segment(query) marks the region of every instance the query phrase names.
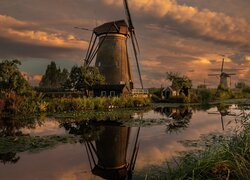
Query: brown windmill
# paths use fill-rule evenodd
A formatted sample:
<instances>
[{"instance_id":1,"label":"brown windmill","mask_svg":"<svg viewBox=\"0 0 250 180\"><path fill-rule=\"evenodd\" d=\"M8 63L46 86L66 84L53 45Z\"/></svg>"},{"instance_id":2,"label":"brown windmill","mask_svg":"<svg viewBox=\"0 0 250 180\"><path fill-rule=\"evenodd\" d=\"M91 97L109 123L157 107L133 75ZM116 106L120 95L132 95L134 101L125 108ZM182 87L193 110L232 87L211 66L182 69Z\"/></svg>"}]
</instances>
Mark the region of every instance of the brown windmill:
<instances>
[{"instance_id":1,"label":"brown windmill","mask_svg":"<svg viewBox=\"0 0 250 180\"><path fill-rule=\"evenodd\" d=\"M224 70L224 57L222 60L221 71L220 69L220 74L208 74L208 76L214 76L218 77L219 75L220 81L219 87L220 85L220 87L229 88L228 82L228 78L230 78L230 87L231 85L231 76L233 75L237 75L234 73L226 73Z\"/></svg>"},{"instance_id":2,"label":"brown windmill","mask_svg":"<svg viewBox=\"0 0 250 180\"><path fill-rule=\"evenodd\" d=\"M128 39L130 39L132 44L133 49L140 81L141 87L143 90L143 85L138 58L139 47L136 36L135 31L131 17L127 0L124 0L124 4L125 10L127 17L127 22L123 20L114 21L105 23L95 28L94 28L86 55L85 60L85 65L88 67L96 56L95 66L98 67L101 73L105 78L107 83L105 87L112 86L123 86L127 93L131 92L134 87L133 77L131 70L131 64L129 59L128 50Z\"/></svg>"}]
</instances>

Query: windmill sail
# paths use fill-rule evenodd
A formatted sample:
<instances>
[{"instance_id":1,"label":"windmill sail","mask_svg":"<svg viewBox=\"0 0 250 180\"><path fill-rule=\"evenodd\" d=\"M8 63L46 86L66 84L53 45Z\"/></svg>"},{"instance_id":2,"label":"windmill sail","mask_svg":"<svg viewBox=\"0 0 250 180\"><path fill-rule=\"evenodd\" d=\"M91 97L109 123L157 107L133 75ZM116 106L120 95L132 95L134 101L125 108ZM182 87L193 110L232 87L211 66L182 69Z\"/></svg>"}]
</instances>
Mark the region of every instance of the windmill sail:
<instances>
[{"instance_id":1,"label":"windmill sail","mask_svg":"<svg viewBox=\"0 0 250 180\"><path fill-rule=\"evenodd\" d=\"M137 48L139 52L139 46L136 35L132 20L128 4L127 0L124 0L125 11L127 16L128 26L129 24L129 30L131 38L131 40L133 48L135 58L138 72L139 77L142 90L144 88L143 85L143 83L141 75L140 67L138 57L138 55Z\"/></svg>"},{"instance_id":2,"label":"windmill sail","mask_svg":"<svg viewBox=\"0 0 250 180\"><path fill-rule=\"evenodd\" d=\"M223 72L224 68L224 59L223 57L221 69L221 74Z\"/></svg>"}]
</instances>

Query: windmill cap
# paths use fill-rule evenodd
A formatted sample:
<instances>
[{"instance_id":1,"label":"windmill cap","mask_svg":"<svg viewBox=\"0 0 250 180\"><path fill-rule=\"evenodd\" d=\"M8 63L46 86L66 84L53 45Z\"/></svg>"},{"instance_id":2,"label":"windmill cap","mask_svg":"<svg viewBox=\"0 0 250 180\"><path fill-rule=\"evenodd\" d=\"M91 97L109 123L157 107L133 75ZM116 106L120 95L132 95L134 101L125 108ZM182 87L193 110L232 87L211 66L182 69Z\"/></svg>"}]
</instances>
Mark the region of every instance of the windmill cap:
<instances>
[{"instance_id":1,"label":"windmill cap","mask_svg":"<svg viewBox=\"0 0 250 180\"><path fill-rule=\"evenodd\" d=\"M125 20L117 20L119 21L114 21L105 23L95 28L94 29L94 33L98 36L109 33L110 34L121 34L127 36L129 32L128 26Z\"/></svg>"}]
</instances>

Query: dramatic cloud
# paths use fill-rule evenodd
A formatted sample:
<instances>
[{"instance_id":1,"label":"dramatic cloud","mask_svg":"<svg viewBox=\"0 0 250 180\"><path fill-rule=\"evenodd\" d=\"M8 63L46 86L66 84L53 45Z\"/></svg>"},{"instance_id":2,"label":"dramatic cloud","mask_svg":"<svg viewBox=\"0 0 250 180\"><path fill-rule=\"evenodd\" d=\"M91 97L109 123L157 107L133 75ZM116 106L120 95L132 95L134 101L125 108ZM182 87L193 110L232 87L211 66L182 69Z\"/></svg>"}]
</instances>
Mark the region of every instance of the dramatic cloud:
<instances>
[{"instance_id":1,"label":"dramatic cloud","mask_svg":"<svg viewBox=\"0 0 250 180\"><path fill-rule=\"evenodd\" d=\"M165 85L168 83L165 79L165 73L168 71L179 72L191 78L195 86L203 82L207 78L215 88L218 84L218 80L207 76L211 69L219 69L221 65L221 54L226 54L228 57L225 67L227 70L236 69L237 76L232 77L233 82L237 82L240 79L247 79L249 71L250 55L250 18L248 9L250 2L243 0L212 0L208 1L194 0L128 0L140 47L141 53L139 57L140 61L143 78L146 87ZM36 74L43 74L47 64L52 60L64 67L70 68L74 63L81 64L86 51L91 34L91 32L74 29L75 26L87 28L91 29L106 22L126 18L122 0L74 0L70 1L66 0L54 1L45 0L41 1L37 0L17 0L13 1L1 0L0 5L0 59L9 58L19 58L23 61L22 71L31 72L32 76ZM131 45L129 45L129 53L135 82L139 87L138 75L133 55Z\"/></svg>"},{"instance_id":2,"label":"dramatic cloud","mask_svg":"<svg viewBox=\"0 0 250 180\"><path fill-rule=\"evenodd\" d=\"M233 45L236 44L244 46L248 46L250 39L250 26L247 21L242 18L233 18L225 14L211 11L207 9L200 10L197 8L185 5L181 5L177 4L175 0L164 0L166 1L158 0L130 0L130 5L134 10L147 13L149 16L153 16L157 18L160 18L168 23L168 25L162 23L163 29L168 28L170 23L172 29L180 33L185 36L200 38L205 40L214 41L222 43L229 43ZM107 4L111 5L121 5L121 3L116 3L116 1L104 0Z\"/></svg>"},{"instance_id":3,"label":"dramatic cloud","mask_svg":"<svg viewBox=\"0 0 250 180\"><path fill-rule=\"evenodd\" d=\"M57 53L61 57L63 57L64 52L76 51L87 47L89 43L82 41L78 40L74 35L70 34L56 33L46 32L41 30L37 30L39 25L31 22L21 21L16 19L9 16L0 15L0 22L1 26L0 33L0 46L5 48L0 50L2 56L16 56L23 55L27 57L57 57ZM33 27L36 30L32 30Z\"/></svg>"},{"instance_id":4,"label":"dramatic cloud","mask_svg":"<svg viewBox=\"0 0 250 180\"><path fill-rule=\"evenodd\" d=\"M228 57L235 63L241 65L248 65L246 64L250 65L250 58L244 54L238 53L240 54L235 54Z\"/></svg>"}]
</instances>

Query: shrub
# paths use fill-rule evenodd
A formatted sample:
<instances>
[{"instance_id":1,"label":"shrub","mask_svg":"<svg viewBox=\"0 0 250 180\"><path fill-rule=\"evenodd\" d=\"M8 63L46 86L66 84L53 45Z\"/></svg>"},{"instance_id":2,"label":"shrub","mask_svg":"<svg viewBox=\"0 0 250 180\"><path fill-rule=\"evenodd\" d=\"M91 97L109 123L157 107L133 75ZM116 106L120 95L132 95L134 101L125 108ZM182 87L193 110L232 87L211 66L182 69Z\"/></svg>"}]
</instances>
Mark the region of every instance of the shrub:
<instances>
[{"instance_id":1,"label":"shrub","mask_svg":"<svg viewBox=\"0 0 250 180\"><path fill-rule=\"evenodd\" d=\"M242 90L243 93L247 93L250 94L250 86L246 86L248 87L244 87Z\"/></svg>"},{"instance_id":2,"label":"shrub","mask_svg":"<svg viewBox=\"0 0 250 180\"><path fill-rule=\"evenodd\" d=\"M210 102L212 98L212 94L211 91L210 91L207 89L201 89L197 91L197 97L199 102L203 104L206 104Z\"/></svg>"}]
</instances>

